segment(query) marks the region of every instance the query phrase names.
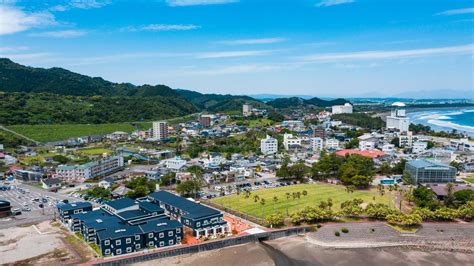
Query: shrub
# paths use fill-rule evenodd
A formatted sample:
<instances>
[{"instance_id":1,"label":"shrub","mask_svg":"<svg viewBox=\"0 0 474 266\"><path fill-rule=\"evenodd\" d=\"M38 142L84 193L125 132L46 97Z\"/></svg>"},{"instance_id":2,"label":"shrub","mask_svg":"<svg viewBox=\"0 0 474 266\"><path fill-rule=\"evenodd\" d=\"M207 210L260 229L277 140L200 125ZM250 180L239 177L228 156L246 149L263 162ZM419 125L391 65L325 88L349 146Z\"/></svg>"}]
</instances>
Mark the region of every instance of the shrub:
<instances>
[{"instance_id":1,"label":"shrub","mask_svg":"<svg viewBox=\"0 0 474 266\"><path fill-rule=\"evenodd\" d=\"M279 213L274 213L276 214L272 214L266 217L266 222L270 225L274 227L279 227L283 225L284 225L284 220L285 218L283 214Z\"/></svg>"},{"instance_id":2,"label":"shrub","mask_svg":"<svg viewBox=\"0 0 474 266\"><path fill-rule=\"evenodd\" d=\"M347 228L343 228L342 227L341 232L346 233L350 232L349 231Z\"/></svg>"},{"instance_id":3,"label":"shrub","mask_svg":"<svg viewBox=\"0 0 474 266\"><path fill-rule=\"evenodd\" d=\"M340 236L340 232L338 231L336 231L335 234L335 236L339 237Z\"/></svg>"},{"instance_id":4,"label":"shrub","mask_svg":"<svg viewBox=\"0 0 474 266\"><path fill-rule=\"evenodd\" d=\"M321 228L323 226L321 224L317 224L316 226L317 228Z\"/></svg>"}]
</instances>

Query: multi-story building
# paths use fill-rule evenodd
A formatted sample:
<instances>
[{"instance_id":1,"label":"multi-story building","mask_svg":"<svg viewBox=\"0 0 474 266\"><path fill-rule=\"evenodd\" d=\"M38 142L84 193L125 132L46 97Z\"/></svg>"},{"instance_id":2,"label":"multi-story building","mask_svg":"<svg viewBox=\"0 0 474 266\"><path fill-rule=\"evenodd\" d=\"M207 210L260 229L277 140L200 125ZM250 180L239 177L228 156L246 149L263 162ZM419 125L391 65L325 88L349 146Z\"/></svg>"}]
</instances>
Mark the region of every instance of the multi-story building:
<instances>
[{"instance_id":1,"label":"multi-story building","mask_svg":"<svg viewBox=\"0 0 474 266\"><path fill-rule=\"evenodd\" d=\"M165 210L165 214L169 215L173 220L174 218L193 231L193 235L198 238L202 236L207 237L211 235L224 234L230 232L230 228L226 220L223 219L223 214L219 211L173 194L166 191L152 192L148 197L151 201L158 204Z\"/></svg>"},{"instance_id":2,"label":"multi-story building","mask_svg":"<svg viewBox=\"0 0 474 266\"><path fill-rule=\"evenodd\" d=\"M450 142L450 147L455 150L466 151L474 151L474 142L470 141L467 139L451 139Z\"/></svg>"},{"instance_id":3,"label":"multi-story building","mask_svg":"<svg viewBox=\"0 0 474 266\"><path fill-rule=\"evenodd\" d=\"M123 161L123 157L119 156L112 156L110 157L94 161L81 165L61 165L57 167L56 172L56 176L65 179L70 180L83 181L89 179L106 175L119 170L123 167L124 163Z\"/></svg>"},{"instance_id":4,"label":"multi-story building","mask_svg":"<svg viewBox=\"0 0 474 266\"><path fill-rule=\"evenodd\" d=\"M353 113L353 107L350 103L346 103L343 105L338 105L332 106L332 114L352 113Z\"/></svg>"},{"instance_id":5,"label":"multi-story building","mask_svg":"<svg viewBox=\"0 0 474 266\"><path fill-rule=\"evenodd\" d=\"M247 117L252 115L252 106L249 104L243 104L242 108L242 112L244 117Z\"/></svg>"},{"instance_id":6,"label":"multi-story building","mask_svg":"<svg viewBox=\"0 0 474 266\"><path fill-rule=\"evenodd\" d=\"M71 203L63 204L58 206L59 217L62 222L65 223L69 222L70 219L72 214L76 214L85 212L92 211L92 204L89 202L77 202L75 203Z\"/></svg>"},{"instance_id":7,"label":"multi-story building","mask_svg":"<svg viewBox=\"0 0 474 266\"><path fill-rule=\"evenodd\" d=\"M315 138L311 138L311 146L313 151L319 151L323 150L324 144L324 143L323 139L318 137L313 137Z\"/></svg>"},{"instance_id":8,"label":"multi-story building","mask_svg":"<svg viewBox=\"0 0 474 266\"><path fill-rule=\"evenodd\" d=\"M421 153L425 151L426 151L428 145L427 142L416 141L418 142L414 142L412 146L412 153L417 154Z\"/></svg>"},{"instance_id":9,"label":"multi-story building","mask_svg":"<svg viewBox=\"0 0 474 266\"><path fill-rule=\"evenodd\" d=\"M274 154L278 152L278 140L267 135L265 139L261 139L261 143L260 148L261 152L266 155L269 154Z\"/></svg>"},{"instance_id":10,"label":"multi-story building","mask_svg":"<svg viewBox=\"0 0 474 266\"><path fill-rule=\"evenodd\" d=\"M409 119L406 115L404 107L405 107L405 104L400 102L396 102L392 104L392 108L390 116L386 116L386 128L388 129L397 130L401 132L407 132L409 129L409 123L410 125Z\"/></svg>"},{"instance_id":11,"label":"multi-story building","mask_svg":"<svg viewBox=\"0 0 474 266\"><path fill-rule=\"evenodd\" d=\"M457 170L453 167L448 165L433 161L425 160L413 160L407 162L405 166L405 173L408 173L411 179L414 184L433 183L451 183L455 182L455 178Z\"/></svg>"},{"instance_id":12,"label":"multi-story building","mask_svg":"<svg viewBox=\"0 0 474 266\"><path fill-rule=\"evenodd\" d=\"M402 132L399 136L399 147L407 148L411 148L413 144L413 135L411 131L406 131L408 132Z\"/></svg>"},{"instance_id":13,"label":"multi-story building","mask_svg":"<svg viewBox=\"0 0 474 266\"><path fill-rule=\"evenodd\" d=\"M294 148L300 147L301 145L301 139L295 136L292 135L294 134L289 134L285 133L284 136L283 144L285 149L288 150Z\"/></svg>"},{"instance_id":14,"label":"multi-story building","mask_svg":"<svg viewBox=\"0 0 474 266\"><path fill-rule=\"evenodd\" d=\"M360 141L359 142L359 149L362 150L371 150L375 149L376 143L374 141L368 140L362 140Z\"/></svg>"},{"instance_id":15,"label":"multi-story building","mask_svg":"<svg viewBox=\"0 0 474 266\"><path fill-rule=\"evenodd\" d=\"M168 125L166 121L155 121L154 123L153 121L152 133L153 139L159 140L163 140L168 138Z\"/></svg>"},{"instance_id":16,"label":"multi-story building","mask_svg":"<svg viewBox=\"0 0 474 266\"><path fill-rule=\"evenodd\" d=\"M212 123L213 115L201 115L199 119L200 124L204 127L207 128L211 127Z\"/></svg>"},{"instance_id":17,"label":"multi-story building","mask_svg":"<svg viewBox=\"0 0 474 266\"><path fill-rule=\"evenodd\" d=\"M186 165L187 161L178 156L177 156L174 158L167 159L163 162L165 163L165 167L171 170L176 171L180 170L180 169Z\"/></svg>"},{"instance_id":18,"label":"multi-story building","mask_svg":"<svg viewBox=\"0 0 474 266\"><path fill-rule=\"evenodd\" d=\"M395 145L393 144L384 144L382 147L382 151L386 153L390 153L388 154L395 152Z\"/></svg>"},{"instance_id":19,"label":"multi-story building","mask_svg":"<svg viewBox=\"0 0 474 266\"><path fill-rule=\"evenodd\" d=\"M18 169L14 171L14 175L15 179L19 180L28 181L40 181L43 175L43 173L26 170L24 170Z\"/></svg>"},{"instance_id":20,"label":"multi-story building","mask_svg":"<svg viewBox=\"0 0 474 266\"><path fill-rule=\"evenodd\" d=\"M324 144L325 148L326 149L330 149L335 150L339 148L339 142L340 144L339 140L333 138L331 139L326 139Z\"/></svg>"}]
</instances>

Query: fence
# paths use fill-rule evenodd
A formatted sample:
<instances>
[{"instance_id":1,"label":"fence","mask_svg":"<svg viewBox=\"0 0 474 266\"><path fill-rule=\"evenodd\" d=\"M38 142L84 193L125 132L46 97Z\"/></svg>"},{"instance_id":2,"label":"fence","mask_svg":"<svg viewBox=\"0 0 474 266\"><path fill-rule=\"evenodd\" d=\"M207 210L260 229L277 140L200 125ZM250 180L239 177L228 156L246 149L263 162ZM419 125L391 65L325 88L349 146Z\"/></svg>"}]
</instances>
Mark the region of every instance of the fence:
<instances>
[{"instance_id":1,"label":"fence","mask_svg":"<svg viewBox=\"0 0 474 266\"><path fill-rule=\"evenodd\" d=\"M212 202L208 200L203 200L203 203L210 206L221 210L231 214L242 218L252 222L258 224L265 226L266 226L266 222L264 219L249 215L233 209L228 208L222 205Z\"/></svg>"},{"instance_id":2,"label":"fence","mask_svg":"<svg viewBox=\"0 0 474 266\"><path fill-rule=\"evenodd\" d=\"M269 240L305 233L310 231L310 227L298 227L294 228L290 228L282 230L268 232L264 232L256 234L243 236L234 237L226 239L219 240L201 243L195 245L178 247L167 250L151 252L149 253L133 255L126 257L113 258L108 261L103 261L95 263L94 265L103 266L110 266L137 263L168 257L176 256L212 250L253 242Z\"/></svg>"}]
</instances>

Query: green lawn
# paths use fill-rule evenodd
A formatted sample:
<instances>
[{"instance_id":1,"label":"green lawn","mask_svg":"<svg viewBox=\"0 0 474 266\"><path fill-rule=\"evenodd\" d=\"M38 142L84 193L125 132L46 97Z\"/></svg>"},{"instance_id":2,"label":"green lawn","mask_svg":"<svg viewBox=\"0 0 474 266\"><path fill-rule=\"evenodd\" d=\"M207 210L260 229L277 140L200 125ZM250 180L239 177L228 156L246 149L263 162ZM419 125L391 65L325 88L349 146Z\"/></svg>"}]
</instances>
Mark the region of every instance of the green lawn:
<instances>
[{"instance_id":1,"label":"green lawn","mask_svg":"<svg viewBox=\"0 0 474 266\"><path fill-rule=\"evenodd\" d=\"M472 176L464 178L465 181L469 183L474 184L474 177L470 177Z\"/></svg>"},{"instance_id":2,"label":"green lawn","mask_svg":"<svg viewBox=\"0 0 474 266\"><path fill-rule=\"evenodd\" d=\"M88 156L95 155L101 155L105 153L107 154L111 154L113 151L109 149L99 147L97 148L92 148L80 149L76 151L77 153Z\"/></svg>"},{"instance_id":3,"label":"green lawn","mask_svg":"<svg viewBox=\"0 0 474 266\"><path fill-rule=\"evenodd\" d=\"M101 135L111 133L117 131L122 131L130 133L136 129L129 123L116 123L114 124L64 124L42 125L16 125L8 126L8 128L33 139L42 142L65 140L72 137L78 137L92 135ZM149 127L151 127L151 123L149 123Z\"/></svg>"},{"instance_id":4,"label":"green lawn","mask_svg":"<svg viewBox=\"0 0 474 266\"><path fill-rule=\"evenodd\" d=\"M338 209L343 201L355 198L359 198L368 203L372 202L389 204L393 200L392 196L386 194L382 197L375 191L355 191L349 194L346 192L345 187L327 184L301 184L282 187L252 191L251 197L246 200L243 193L239 196L235 194L228 196L215 198L210 201L257 217L262 217L262 204L254 202L254 195L258 195L260 198L264 198L266 203L263 208L266 216L272 213L277 212L285 213L287 205L290 213L294 212L306 206L318 206L321 201L331 198L333 202L333 208ZM286 193L301 192L307 190L307 196L301 196L300 199L286 199ZM279 199L275 204L273 198L275 196ZM375 202L373 199L375 196Z\"/></svg>"}]
</instances>

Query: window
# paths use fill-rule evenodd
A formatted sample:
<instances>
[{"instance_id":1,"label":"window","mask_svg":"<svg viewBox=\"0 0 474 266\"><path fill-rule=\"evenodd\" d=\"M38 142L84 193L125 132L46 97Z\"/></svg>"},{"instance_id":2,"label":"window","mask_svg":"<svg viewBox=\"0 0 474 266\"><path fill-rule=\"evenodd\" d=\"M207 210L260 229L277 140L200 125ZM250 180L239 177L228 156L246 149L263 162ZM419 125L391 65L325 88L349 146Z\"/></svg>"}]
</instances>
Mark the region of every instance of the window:
<instances>
[{"instance_id":1,"label":"window","mask_svg":"<svg viewBox=\"0 0 474 266\"><path fill-rule=\"evenodd\" d=\"M177 242L180 242L181 241L181 237L176 237Z\"/></svg>"},{"instance_id":2,"label":"window","mask_svg":"<svg viewBox=\"0 0 474 266\"><path fill-rule=\"evenodd\" d=\"M159 234L159 238L163 238L164 237L164 233L162 232L160 233Z\"/></svg>"},{"instance_id":3,"label":"window","mask_svg":"<svg viewBox=\"0 0 474 266\"><path fill-rule=\"evenodd\" d=\"M164 241L160 241L159 246L162 247L164 246Z\"/></svg>"},{"instance_id":4,"label":"window","mask_svg":"<svg viewBox=\"0 0 474 266\"><path fill-rule=\"evenodd\" d=\"M199 222L197 222L196 225L198 227L200 227L201 223Z\"/></svg>"},{"instance_id":5,"label":"window","mask_svg":"<svg viewBox=\"0 0 474 266\"><path fill-rule=\"evenodd\" d=\"M208 225L208 221L206 219L203 223L203 225Z\"/></svg>"},{"instance_id":6,"label":"window","mask_svg":"<svg viewBox=\"0 0 474 266\"><path fill-rule=\"evenodd\" d=\"M177 228L176 231L176 233L180 233L181 232L181 228Z\"/></svg>"},{"instance_id":7,"label":"window","mask_svg":"<svg viewBox=\"0 0 474 266\"><path fill-rule=\"evenodd\" d=\"M122 250L121 249L117 249L116 252L117 256L118 255L122 254Z\"/></svg>"},{"instance_id":8,"label":"window","mask_svg":"<svg viewBox=\"0 0 474 266\"><path fill-rule=\"evenodd\" d=\"M148 244L148 246L152 247L153 245L154 247L154 242L152 241L151 240Z\"/></svg>"},{"instance_id":9,"label":"window","mask_svg":"<svg viewBox=\"0 0 474 266\"><path fill-rule=\"evenodd\" d=\"M169 231L168 234L168 236L173 236L173 231Z\"/></svg>"},{"instance_id":10,"label":"window","mask_svg":"<svg viewBox=\"0 0 474 266\"><path fill-rule=\"evenodd\" d=\"M141 248L140 244L136 244L135 247L136 251L137 250Z\"/></svg>"},{"instance_id":11,"label":"window","mask_svg":"<svg viewBox=\"0 0 474 266\"><path fill-rule=\"evenodd\" d=\"M105 253L104 251L105 255L109 255L110 253L110 249L105 249Z\"/></svg>"},{"instance_id":12,"label":"window","mask_svg":"<svg viewBox=\"0 0 474 266\"><path fill-rule=\"evenodd\" d=\"M121 240L116 240L116 245L121 245Z\"/></svg>"},{"instance_id":13,"label":"window","mask_svg":"<svg viewBox=\"0 0 474 266\"><path fill-rule=\"evenodd\" d=\"M127 247L126 250L127 254L128 253L132 252L132 248L131 247Z\"/></svg>"},{"instance_id":14,"label":"window","mask_svg":"<svg viewBox=\"0 0 474 266\"><path fill-rule=\"evenodd\" d=\"M185 220L185 222L188 226L189 224L189 220Z\"/></svg>"},{"instance_id":15,"label":"window","mask_svg":"<svg viewBox=\"0 0 474 266\"><path fill-rule=\"evenodd\" d=\"M104 243L104 245L110 245L110 240L105 240Z\"/></svg>"},{"instance_id":16,"label":"window","mask_svg":"<svg viewBox=\"0 0 474 266\"><path fill-rule=\"evenodd\" d=\"M135 240L140 240L140 235L135 235Z\"/></svg>"},{"instance_id":17,"label":"window","mask_svg":"<svg viewBox=\"0 0 474 266\"><path fill-rule=\"evenodd\" d=\"M126 240L126 244L130 244L131 242L131 238L127 238Z\"/></svg>"},{"instance_id":18,"label":"window","mask_svg":"<svg viewBox=\"0 0 474 266\"><path fill-rule=\"evenodd\" d=\"M153 238L153 233L149 233L148 236L149 238Z\"/></svg>"},{"instance_id":19,"label":"window","mask_svg":"<svg viewBox=\"0 0 474 266\"><path fill-rule=\"evenodd\" d=\"M169 240L169 245L174 245L174 240Z\"/></svg>"}]
</instances>

